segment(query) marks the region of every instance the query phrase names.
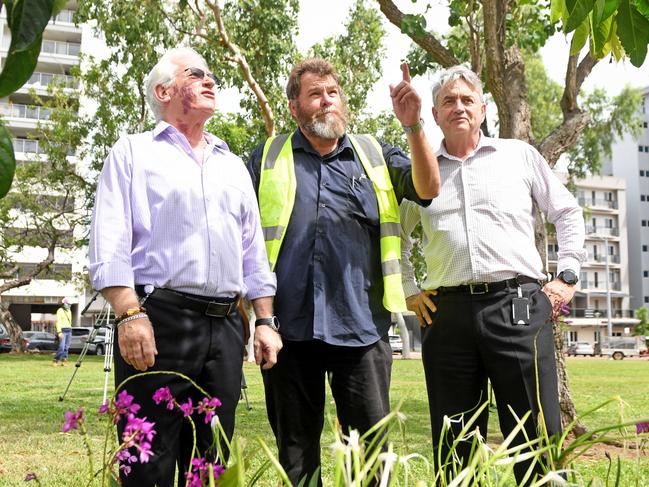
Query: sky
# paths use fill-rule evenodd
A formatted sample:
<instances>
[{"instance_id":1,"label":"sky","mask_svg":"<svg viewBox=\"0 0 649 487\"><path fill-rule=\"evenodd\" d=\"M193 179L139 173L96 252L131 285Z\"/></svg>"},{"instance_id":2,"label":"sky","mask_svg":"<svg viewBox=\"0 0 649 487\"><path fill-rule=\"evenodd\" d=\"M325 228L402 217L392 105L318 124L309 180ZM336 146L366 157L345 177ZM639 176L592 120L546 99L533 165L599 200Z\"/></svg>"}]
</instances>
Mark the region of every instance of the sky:
<instances>
[{"instance_id":1,"label":"sky","mask_svg":"<svg viewBox=\"0 0 649 487\"><path fill-rule=\"evenodd\" d=\"M326 3L315 0L300 0L299 33L296 41L299 50L304 53L315 43L320 41L326 37L343 33L349 10L353 4L353 0L330 0ZM370 108L377 111L391 108L389 93L389 83L396 83L401 79L400 62L407 54L411 41L386 19L385 26L387 35L384 41L386 49L386 57L383 62L383 76L377 83L368 97ZM627 83L636 87L649 87L649 60L640 68L635 68L629 62L609 64L608 60L602 60L595 68L584 84L584 89L589 91L596 87L602 87L612 95L619 93ZM438 32L444 32L448 27L447 23L448 13L445 0L394 0L404 13L422 13L427 3L432 5L426 16L429 27ZM568 40L561 34L555 34L541 51L548 74L559 83L563 83L567 54ZM434 75L426 77L417 76L413 78L413 84L422 98L422 116L426 124L426 130L433 141L439 140L441 134L436 128L431 112L432 104L430 89Z\"/></svg>"}]
</instances>

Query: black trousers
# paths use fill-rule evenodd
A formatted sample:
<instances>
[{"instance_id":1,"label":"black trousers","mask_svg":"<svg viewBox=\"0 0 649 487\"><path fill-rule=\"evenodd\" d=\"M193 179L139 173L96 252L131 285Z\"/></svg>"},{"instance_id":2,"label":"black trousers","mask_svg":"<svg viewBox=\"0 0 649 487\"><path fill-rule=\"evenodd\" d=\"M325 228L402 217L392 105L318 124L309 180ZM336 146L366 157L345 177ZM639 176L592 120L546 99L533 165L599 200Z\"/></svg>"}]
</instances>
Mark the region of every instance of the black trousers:
<instances>
[{"instance_id":1,"label":"black trousers","mask_svg":"<svg viewBox=\"0 0 649 487\"><path fill-rule=\"evenodd\" d=\"M532 412L525 424L525 431L529 439L538 438L540 410L549 435L560 433L561 427L556 366L552 328L550 319L552 308L550 301L537 284L522 284L523 296L529 299L530 325L514 325L512 318L512 299L517 296L516 288L480 295L455 293L439 294L432 298L437 306L432 325L422 331L422 354L428 394L435 459L440 452L443 464L448 457L453 437L442 437L444 416L451 418L451 435L457 435L476 408L488 400L487 379L491 381L496 399L501 430L505 438L518 424L509 407L521 418L528 410ZM465 442L455 449L464 467L469 457L471 442ZM482 436L487 437L488 408L485 408L474 427L479 426ZM530 464L524 461L516 465L515 472L519 484ZM519 445L527 442L522 431L515 437L514 444ZM543 473L538 463L535 468L535 475Z\"/></svg>"},{"instance_id":2,"label":"black trousers","mask_svg":"<svg viewBox=\"0 0 649 487\"><path fill-rule=\"evenodd\" d=\"M330 345L317 340L302 342L285 341L276 365L271 369L263 371L268 418L276 438L280 462L294 486L305 477L310 480L320 466L320 438L324 422L325 392L325 376L329 374L332 394L335 401L338 419L345 434L354 428L362 434L390 412L389 391L391 373L392 353L386 337L374 344L362 347L346 347Z\"/></svg>"},{"instance_id":3,"label":"black trousers","mask_svg":"<svg viewBox=\"0 0 649 487\"><path fill-rule=\"evenodd\" d=\"M149 371L175 371L187 375L212 396L221 399L222 405L215 410L229 440L233 436L235 422L235 411L240 395L243 354L243 335L241 318L236 312L225 318L212 318L192 310L178 308L152 296L144 304L153 326L158 354L154 365ZM148 375L129 381L124 387L141 407L138 416L155 422L154 454L148 463L133 463L130 475L121 475L123 486L142 487L149 486L170 487L174 484L175 470L178 465L178 486L185 486L185 474L191 455L193 442L191 426L179 411L167 411L164 402L157 406L151 398L158 388L167 386L180 404L191 398L195 407L204 396L187 381L175 375L160 375ZM192 418L196 427L197 445L201 457L207 455L213 459L213 452L207 453L214 442L210 424L205 423L204 416L195 413ZM115 345L115 384L139 372L125 363L120 354L119 347ZM125 422L118 424L118 431L121 437Z\"/></svg>"}]
</instances>

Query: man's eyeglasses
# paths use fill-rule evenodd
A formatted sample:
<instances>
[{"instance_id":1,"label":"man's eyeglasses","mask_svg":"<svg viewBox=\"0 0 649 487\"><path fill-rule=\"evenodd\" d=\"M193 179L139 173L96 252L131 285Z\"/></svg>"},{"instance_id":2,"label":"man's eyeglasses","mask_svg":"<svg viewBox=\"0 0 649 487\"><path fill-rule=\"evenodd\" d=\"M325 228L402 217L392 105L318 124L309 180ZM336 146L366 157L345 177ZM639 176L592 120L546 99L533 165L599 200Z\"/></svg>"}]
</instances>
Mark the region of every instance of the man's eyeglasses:
<instances>
[{"instance_id":1,"label":"man's eyeglasses","mask_svg":"<svg viewBox=\"0 0 649 487\"><path fill-rule=\"evenodd\" d=\"M205 72L203 69L195 67L189 67L184 70L184 72L189 72L189 76L192 78L203 80L206 75L209 78L216 84L218 84L218 80L214 74L210 72Z\"/></svg>"}]
</instances>

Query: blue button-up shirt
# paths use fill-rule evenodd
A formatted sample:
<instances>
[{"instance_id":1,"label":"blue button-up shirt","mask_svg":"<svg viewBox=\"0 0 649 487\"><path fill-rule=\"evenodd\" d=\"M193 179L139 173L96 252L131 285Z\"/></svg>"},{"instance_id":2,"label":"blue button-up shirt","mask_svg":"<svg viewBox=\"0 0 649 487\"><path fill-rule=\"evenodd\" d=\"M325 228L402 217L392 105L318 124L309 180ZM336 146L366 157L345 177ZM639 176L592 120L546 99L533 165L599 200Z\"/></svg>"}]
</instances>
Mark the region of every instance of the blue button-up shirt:
<instances>
[{"instance_id":1,"label":"blue button-up shirt","mask_svg":"<svg viewBox=\"0 0 649 487\"><path fill-rule=\"evenodd\" d=\"M381 266L378 204L373 186L346 135L339 142L337 149L322 158L298 129L292 136L292 141L297 188L294 208L276 264L277 287L274 308L281 325L281 333L284 339L298 341L317 339L333 345L360 346L372 344L386 334L390 325L390 313L382 305L384 287ZM416 193L412 179L410 159L399 149L382 143L383 152L398 201L404 198L423 204L429 204L430 200L421 200ZM253 153L248 163L254 186L258 189L263 143Z\"/></svg>"}]
</instances>

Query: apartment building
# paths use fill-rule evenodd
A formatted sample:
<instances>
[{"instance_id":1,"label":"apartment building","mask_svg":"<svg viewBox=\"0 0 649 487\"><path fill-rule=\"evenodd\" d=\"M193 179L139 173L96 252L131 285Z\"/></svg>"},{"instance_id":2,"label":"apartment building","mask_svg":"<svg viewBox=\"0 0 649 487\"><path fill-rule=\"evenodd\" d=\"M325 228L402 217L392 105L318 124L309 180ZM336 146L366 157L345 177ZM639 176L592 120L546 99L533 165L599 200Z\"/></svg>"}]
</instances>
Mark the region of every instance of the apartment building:
<instances>
[{"instance_id":1,"label":"apartment building","mask_svg":"<svg viewBox=\"0 0 649 487\"><path fill-rule=\"evenodd\" d=\"M630 297L630 304L632 308L636 309L642 306L649 306L649 87L642 90L643 96L639 109L640 121L640 136L636 138L629 134L613 144L611 160L606 163L603 168L603 173L621 178L626 181L626 202L628 214L627 220L628 228L628 238Z\"/></svg>"},{"instance_id":2,"label":"apartment building","mask_svg":"<svg viewBox=\"0 0 649 487\"><path fill-rule=\"evenodd\" d=\"M49 109L36 104L30 90L34 90L39 97L47 98L47 85L54 80L63 85L70 96L79 97L78 83L70 74L72 68L80 63L79 54L84 50L84 46L92 37L90 29L74 26L73 16L77 3L72 0L47 26L44 32L42 46L36 69L26 84L16 92L0 101L0 114L14 138L14 148L17 164L23 164L27 161L47 162L39 142L38 123L47 123L50 117ZM83 291L73 284L72 277L75 273L82 272L85 264L85 252L75 251L64 245L55 252L55 262L50 271L41 275L29 285L11 290L2 296L3 301L11 303L10 310L23 329L50 329L54 320L54 314L64 296L70 298L74 304L72 308L75 321L79 320L79 311L85 300ZM14 258L19 265L18 277L42 260L46 254L45 249L35 247L26 249ZM6 19L6 10L2 9L0 20L0 63L5 61L11 38ZM55 195L44 195L44 199L57 197ZM74 158L72 151L68 156ZM2 229L8 231L21 229Z\"/></svg>"},{"instance_id":3,"label":"apartment building","mask_svg":"<svg viewBox=\"0 0 649 487\"><path fill-rule=\"evenodd\" d=\"M579 341L599 344L608 335L610 307L610 331L612 336L630 336L638 320L634 318L634 312L630 303L629 280L629 260L627 230L626 184L623 179L610 176L592 176L576 182L576 196L584 211L587 257L581 268L580 278L575 295L571 304L571 313L566 319L567 327L565 338L567 344ZM558 247L555 235L548 235L548 260L550 272L556 273Z\"/></svg>"}]
</instances>

